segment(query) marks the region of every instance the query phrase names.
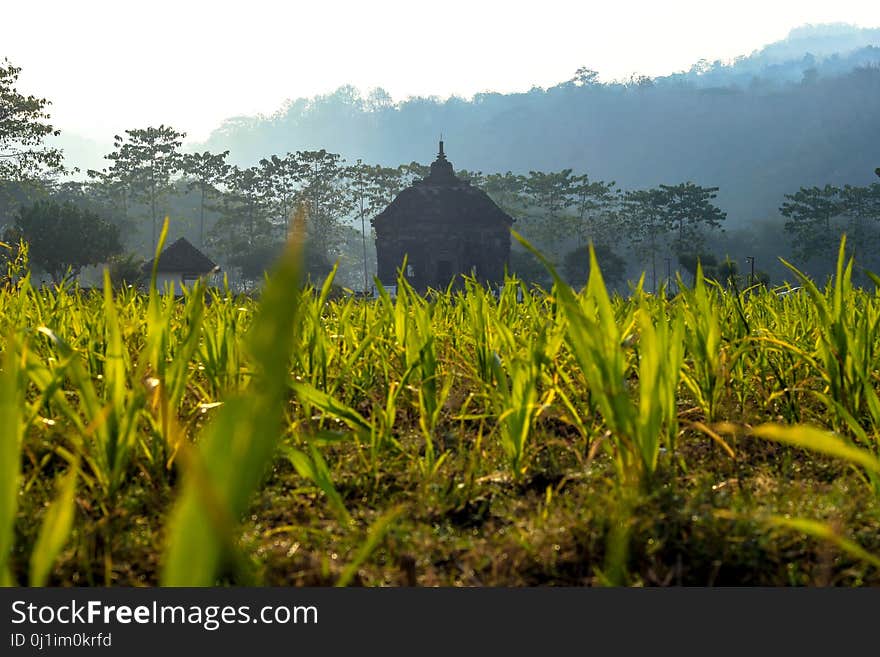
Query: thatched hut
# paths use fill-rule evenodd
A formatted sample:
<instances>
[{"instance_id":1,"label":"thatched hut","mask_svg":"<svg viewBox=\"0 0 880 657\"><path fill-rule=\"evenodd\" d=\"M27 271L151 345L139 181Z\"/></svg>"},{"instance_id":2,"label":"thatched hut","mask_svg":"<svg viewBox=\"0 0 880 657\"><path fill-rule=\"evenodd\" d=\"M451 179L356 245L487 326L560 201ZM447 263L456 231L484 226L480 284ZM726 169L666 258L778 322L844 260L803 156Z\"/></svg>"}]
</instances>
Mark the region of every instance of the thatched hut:
<instances>
[{"instance_id":1,"label":"thatched hut","mask_svg":"<svg viewBox=\"0 0 880 657\"><path fill-rule=\"evenodd\" d=\"M162 251L159 256L157 270L157 289L162 292L168 285L175 294L181 293L181 286L189 287L194 284L196 280L210 277L221 270L214 262L195 247L185 238L181 237ZM145 276L149 277L152 271L154 260L144 263L143 270Z\"/></svg>"}]
</instances>

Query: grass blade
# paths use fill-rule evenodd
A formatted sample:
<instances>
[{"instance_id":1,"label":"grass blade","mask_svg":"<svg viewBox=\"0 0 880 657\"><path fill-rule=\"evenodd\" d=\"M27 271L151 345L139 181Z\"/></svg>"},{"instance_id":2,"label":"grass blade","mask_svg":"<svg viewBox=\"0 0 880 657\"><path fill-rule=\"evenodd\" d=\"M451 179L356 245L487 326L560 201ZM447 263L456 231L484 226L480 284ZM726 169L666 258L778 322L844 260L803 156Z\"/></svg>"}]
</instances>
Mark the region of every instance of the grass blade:
<instances>
[{"instance_id":1,"label":"grass blade","mask_svg":"<svg viewBox=\"0 0 880 657\"><path fill-rule=\"evenodd\" d=\"M230 526L245 512L251 495L261 480L280 438L283 406L288 388L289 365L300 306L301 262L301 247L305 231L305 213L301 210L294 219L294 229L285 252L267 282L258 313L248 338L257 373L245 396L235 397L224 405L204 436L197 452L191 451L190 472L171 518L161 581L166 586L208 586L213 584L226 559L233 556L225 553L234 540Z\"/></svg>"},{"instance_id":2,"label":"grass blade","mask_svg":"<svg viewBox=\"0 0 880 657\"><path fill-rule=\"evenodd\" d=\"M74 522L76 484L78 476L78 465L72 465L59 486L59 493L46 512L38 537L31 556L29 582L30 586L44 586L47 582L54 562L68 540Z\"/></svg>"},{"instance_id":3,"label":"grass blade","mask_svg":"<svg viewBox=\"0 0 880 657\"><path fill-rule=\"evenodd\" d=\"M7 342L7 349L0 378L0 456L0 586L12 586L14 582L8 563L13 546L15 522L19 489L21 460L20 445L23 430L22 413L22 395L19 379L20 366L16 353L14 340L10 338Z\"/></svg>"}]
</instances>

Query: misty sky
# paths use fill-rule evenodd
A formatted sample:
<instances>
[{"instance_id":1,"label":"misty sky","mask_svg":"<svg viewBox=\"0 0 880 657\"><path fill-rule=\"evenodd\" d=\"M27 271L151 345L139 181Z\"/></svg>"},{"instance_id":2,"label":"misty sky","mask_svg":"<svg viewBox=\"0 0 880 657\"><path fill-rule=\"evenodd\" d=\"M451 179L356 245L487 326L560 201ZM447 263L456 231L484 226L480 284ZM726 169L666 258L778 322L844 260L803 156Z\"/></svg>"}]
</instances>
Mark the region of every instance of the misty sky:
<instances>
[{"instance_id":1,"label":"misty sky","mask_svg":"<svg viewBox=\"0 0 880 657\"><path fill-rule=\"evenodd\" d=\"M155 0L139 1L62 0L37 2L11 1L4 3L0 56L23 68L19 88L53 100L52 117L59 128L106 142L122 130L166 123L189 133L190 139L202 139L225 118L241 114L272 113L287 99L329 92L348 82L365 92L380 85L398 101L410 95L469 96L480 91L510 92L566 81L582 64L599 71L603 80L621 79L635 72L655 76L687 69L699 59L729 59L785 37L791 28L808 23L845 22L867 27L880 27L880 3L863 0L743 0L720 3L692 0L592 2L559 1L374 0L357 2L308 2Z\"/></svg>"}]
</instances>

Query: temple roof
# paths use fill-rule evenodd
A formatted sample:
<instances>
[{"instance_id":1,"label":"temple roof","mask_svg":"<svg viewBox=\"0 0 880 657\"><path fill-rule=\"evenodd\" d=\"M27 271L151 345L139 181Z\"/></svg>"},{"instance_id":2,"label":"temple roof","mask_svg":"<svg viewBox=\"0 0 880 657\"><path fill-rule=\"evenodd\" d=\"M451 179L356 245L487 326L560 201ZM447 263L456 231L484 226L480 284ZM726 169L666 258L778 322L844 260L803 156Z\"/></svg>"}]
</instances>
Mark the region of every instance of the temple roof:
<instances>
[{"instance_id":1,"label":"temple roof","mask_svg":"<svg viewBox=\"0 0 880 657\"><path fill-rule=\"evenodd\" d=\"M439 145L439 152L437 158L430 166L430 172L428 176L420 182L429 184L440 185L459 185L463 182L455 176L454 169L451 162L449 162L444 153L444 143L441 138Z\"/></svg>"},{"instance_id":2,"label":"temple roof","mask_svg":"<svg viewBox=\"0 0 880 657\"><path fill-rule=\"evenodd\" d=\"M446 158L443 141L440 140L438 158L431 164L429 174L401 192L382 212L372 219L373 226L378 228L385 224L397 223L403 221L440 221L452 224L465 224L474 221L493 221L502 222L510 227L514 220L498 207L495 203L484 191L457 177L451 162Z\"/></svg>"},{"instance_id":3,"label":"temple roof","mask_svg":"<svg viewBox=\"0 0 880 657\"><path fill-rule=\"evenodd\" d=\"M217 269L217 265L195 247L194 247L186 238L182 237L164 249L160 255L157 269L158 273L189 273L199 275L207 274ZM154 260L144 263L144 271L148 272L152 270Z\"/></svg>"}]
</instances>

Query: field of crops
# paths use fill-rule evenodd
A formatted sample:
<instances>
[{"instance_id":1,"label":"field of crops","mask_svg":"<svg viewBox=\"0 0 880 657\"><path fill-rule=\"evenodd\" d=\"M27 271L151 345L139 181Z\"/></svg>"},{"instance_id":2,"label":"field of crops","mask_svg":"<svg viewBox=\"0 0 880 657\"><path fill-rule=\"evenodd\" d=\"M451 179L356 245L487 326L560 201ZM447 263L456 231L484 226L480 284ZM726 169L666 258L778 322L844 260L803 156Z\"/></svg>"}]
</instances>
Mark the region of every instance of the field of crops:
<instances>
[{"instance_id":1,"label":"field of crops","mask_svg":"<svg viewBox=\"0 0 880 657\"><path fill-rule=\"evenodd\" d=\"M15 272L0 296L0 578L6 583L42 585L668 585L880 585L880 294L874 289L853 288L843 245L836 277L825 287L799 278L800 290L782 295L762 288L727 290L699 275L675 295L634 290L629 298L609 297L595 262L588 287L578 292L559 282L546 294L509 279L497 295L471 282L465 290L421 297L400 282L397 297L365 300L301 286L297 247L292 243L257 300L199 286L180 299L151 290L82 291L74 287L36 288Z\"/></svg>"}]
</instances>

